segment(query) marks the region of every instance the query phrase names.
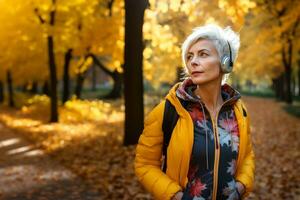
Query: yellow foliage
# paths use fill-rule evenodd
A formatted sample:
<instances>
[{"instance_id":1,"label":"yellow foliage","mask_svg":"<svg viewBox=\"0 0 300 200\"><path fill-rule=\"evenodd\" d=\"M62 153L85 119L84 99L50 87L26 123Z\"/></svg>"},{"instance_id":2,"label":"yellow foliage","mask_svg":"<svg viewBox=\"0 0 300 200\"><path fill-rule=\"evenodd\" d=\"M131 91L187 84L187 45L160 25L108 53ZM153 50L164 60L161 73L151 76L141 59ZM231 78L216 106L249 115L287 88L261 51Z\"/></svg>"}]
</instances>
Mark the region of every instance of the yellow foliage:
<instances>
[{"instance_id":1,"label":"yellow foliage","mask_svg":"<svg viewBox=\"0 0 300 200\"><path fill-rule=\"evenodd\" d=\"M145 13L145 20L143 28L144 38L148 42L143 54L144 56L144 70L145 78L151 81L154 87L159 87L160 83L163 82L173 83L177 76L176 73L176 69L182 65L181 60L180 47L186 36L191 32L193 28L206 23L216 23L222 26L229 25L238 30L242 27L244 15L255 5L252 1L243 0L229 1L233 3L225 1L185 1L151 0L150 3L151 7Z\"/></svg>"},{"instance_id":2,"label":"yellow foliage","mask_svg":"<svg viewBox=\"0 0 300 200\"><path fill-rule=\"evenodd\" d=\"M105 121L109 123L119 121L123 119L123 114L114 110L111 106L111 104L103 102L104 101L97 101L89 102L91 101L72 99L65 104L65 107L60 110L61 114L61 121L65 122L92 121Z\"/></svg>"},{"instance_id":3,"label":"yellow foliage","mask_svg":"<svg viewBox=\"0 0 300 200\"><path fill-rule=\"evenodd\" d=\"M237 69L237 73L242 79L246 79L255 82L266 81L270 83L272 79L277 77L284 72L284 66L282 52L287 43L286 38L282 37L285 35L290 35L296 20L299 19L299 15L300 3L295 2L290 4L286 1L275 1L278 3L274 4L266 1L263 6L257 7L251 11L251 14L246 17L246 23L241 32L242 45L239 57L242 65L241 69ZM294 41L292 63L299 59L296 52L300 49L295 39ZM285 8L288 12L279 18L276 15L275 9L281 9ZM295 69L294 65L291 67ZM273 12L269 11L273 9ZM298 35L299 33L299 27L298 29ZM287 49L285 49L285 50L287 54Z\"/></svg>"},{"instance_id":4,"label":"yellow foliage","mask_svg":"<svg viewBox=\"0 0 300 200\"><path fill-rule=\"evenodd\" d=\"M5 80L4 75L7 69L12 69L13 75L15 79L14 84L19 85L25 82L34 80L42 82L48 78L48 59L47 36L54 36L54 48L56 59L58 79L62 77L64 61L64 55L69 49L73 49L73 55L76 57L84 57L88 49L93 53L99 56L107 56L116 62L123 63L124 17L124 4L122 0L115 0L113 5L112 16L108 16L108 9L105 4L96 0L81 0L67 1L69 0L56 1L56 5L52 5L51 1L45 0L30 0L26 1L16 0L0 1L0 7L3 12L0 13L1 32L0 33L0 48L5 50L0 57L0 79ZM50 26L49 22L51 9L56 12L54 27ZM112 70L120 68L120 65L108 65ZM85 70L91 63L86 63L81 70ZM115 41L118 41L118 45L115 45ZM74 74L74 70L69 73ZM71 69L76 70L76 68Z\"/></svg>"},{"instance_id":5,"label":"yellow foliage","mask_svg":"<svg viewBox=\"0 0 300 200\"><path fill-rule=\"evenodd\" d=\"M73 49L73 58L71 62L70 74L73 78L77 73L86 71L91 65L92 60L81 61L89 51L101 58L110 71L123 72L122 64L124 63L124 4L124 0L114 0L111 15L105 2L96 0L78 0L70 1L66 0L56 1L56 5L52 5L50 0L12 0L8 1L0 1L0 19L1 27L0 38L0 48L5 49L0 56L0 80L5 80L6 69L12 69L13 73L14 85L20 85L29 80L33 80L41 82L48 79L48 61L47 36L53 36L58 78L61 79L63 74L64 55L69 49ZM176 68L181 66L180 49L182 43L193 28L208 23L214 23L224 26L231 26L235 30L241 33L242 45L239 58L236 64L235 75L240 77L258 79L256 74L268 79L277 76L282 70L281 63L278 67L281 60L280 51L282 43L279 39L283 33L289 32L299 15L299 2L294 2L290 5L284 1L279 1L275 4L270 6L274 9L288 8L288 12L280 18L281 26L275 18L271 16L264 4L258 0L216 0L210 1L150 0L150 9L146 9L143 30L145 43L144 56L144 77L157 86L162 82L172 83L176 77ZM289 36L295 40L293 64L298 57L297 51L300 45L300 41L296 39L299 35ZM49 25L51 9L56 12L56 21L53 27ZM268 58L261 61L261 57ZM40 23L42 18L45 23Z\"/></svg>"}]
</instances>

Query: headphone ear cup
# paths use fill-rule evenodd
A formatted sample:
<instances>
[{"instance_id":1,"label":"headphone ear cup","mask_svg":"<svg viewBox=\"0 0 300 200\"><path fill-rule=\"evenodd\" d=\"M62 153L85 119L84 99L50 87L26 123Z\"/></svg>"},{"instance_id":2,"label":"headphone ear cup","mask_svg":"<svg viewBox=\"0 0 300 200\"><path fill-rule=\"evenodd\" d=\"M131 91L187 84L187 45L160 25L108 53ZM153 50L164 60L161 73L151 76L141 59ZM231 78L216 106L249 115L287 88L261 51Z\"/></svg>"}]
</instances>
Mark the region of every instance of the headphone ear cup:
<instances>
[{"instance_id":1,"label":"headphone ear cup","mask_svg":"<svg viewBox=\"0 0 300 200\"><path fill-rule=\"evenodd\" d=\"M233 64L232 64L229 56L228 55L224 55L221 60L221 71L224 73L228 73L232 72L233 66Z\"/></svg>"}]
</instances>

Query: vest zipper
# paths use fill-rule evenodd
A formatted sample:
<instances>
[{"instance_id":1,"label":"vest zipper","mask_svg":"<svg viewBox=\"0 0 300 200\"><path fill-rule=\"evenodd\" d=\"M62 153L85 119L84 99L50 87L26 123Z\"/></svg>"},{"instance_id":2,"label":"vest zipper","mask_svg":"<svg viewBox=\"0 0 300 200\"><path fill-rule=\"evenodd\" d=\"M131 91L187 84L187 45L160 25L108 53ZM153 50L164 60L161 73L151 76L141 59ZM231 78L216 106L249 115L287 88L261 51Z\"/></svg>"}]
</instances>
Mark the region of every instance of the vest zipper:
<instances>
[{"instance_id":1,"label":"vest zipper","mask_svg":"<svg viewBox=\"0 0 300 200\"><path fill-rule=\"evenodd\" d=\"M230 99L224 102L223 103L217 113L215 121L215 123L211 116L211 113L210 115L211 121L212 119L213 128L215 139L215 157L214 162L213 185L213 191L212 200L216 200L217 199L217 195L218 179L218 172L219 168L220 152L219 140L218 133L218 119L219 113L225 103L230 100Z\"/></svg>"},{"instance_id":2,"label":"vest zipper","mask_svg":"<svg viewBox=\"0 0 300 200\"><path fill-rule=\"evenodd\" d=\"M217 193L218 181L218 176L219 160L220 154L219 141L217 127L216 128L218 117L218 111L216 119L216 123L215 125L213 118L212 120L214 133L215 139L215 157L214 162L213 185L213 191L212 200L216 200Z\"/></svg>"}]
</instances>

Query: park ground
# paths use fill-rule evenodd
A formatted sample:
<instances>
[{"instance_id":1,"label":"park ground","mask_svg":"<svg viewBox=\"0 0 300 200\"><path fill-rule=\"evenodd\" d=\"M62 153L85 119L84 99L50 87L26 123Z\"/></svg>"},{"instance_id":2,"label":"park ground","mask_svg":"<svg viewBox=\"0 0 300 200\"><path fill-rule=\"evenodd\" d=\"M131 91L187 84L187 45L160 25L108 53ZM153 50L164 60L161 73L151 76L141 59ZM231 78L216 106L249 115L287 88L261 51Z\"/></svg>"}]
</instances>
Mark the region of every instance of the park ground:
<instances>
[{"instance_id":1,"label":"park ground","mask_svg":"<svg viewBox=\"0 0 300 200\"><path fill-rule=\"evenodd\" d=\"M124 147L122 144L123 136L124 109L122 100L112 101L100 101L72 100L59 110L60 114L60 123L48 124L48 102L42 97L34 97L26 105L16 109L1 106L0 119L0 199L7 200L32 199L36 200L59 199L96 199L153 199L150 195L142 188L134 174L133 165L135 150L135 146ZM248 199L287 199L292 200L300 199L300 118L293 112L296 107L287 107L284 103L278 102L272 98L265 98L249 96L243 98L251 118L251 127L252 137L256 158L256 170L255 187ZM146 100L146 114L158 100L151 100Z\"/></svg>"}]
</instances>

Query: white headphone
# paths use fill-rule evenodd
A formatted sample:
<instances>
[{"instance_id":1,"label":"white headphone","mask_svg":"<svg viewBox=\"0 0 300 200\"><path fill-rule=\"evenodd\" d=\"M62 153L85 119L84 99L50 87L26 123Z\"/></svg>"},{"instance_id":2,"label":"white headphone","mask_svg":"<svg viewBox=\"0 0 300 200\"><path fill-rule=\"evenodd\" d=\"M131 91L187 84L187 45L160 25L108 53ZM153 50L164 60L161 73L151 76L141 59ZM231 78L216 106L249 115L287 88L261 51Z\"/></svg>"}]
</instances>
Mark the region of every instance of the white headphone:
<instances>
[{"instance_id":1,"label":"white headphone","mask_svg":"<svg viewBox=\"0 0 300 200\"><path fill-rule=\"evenodd\" d=\"M223 55L221 59L221 71L224 73L228 73L232 72L233 67L233 63L232 56L231 47L228 41L227 42L229 49L230 56L229 54L229 56L226 54Z\"/></svg>"}]
</instances>

